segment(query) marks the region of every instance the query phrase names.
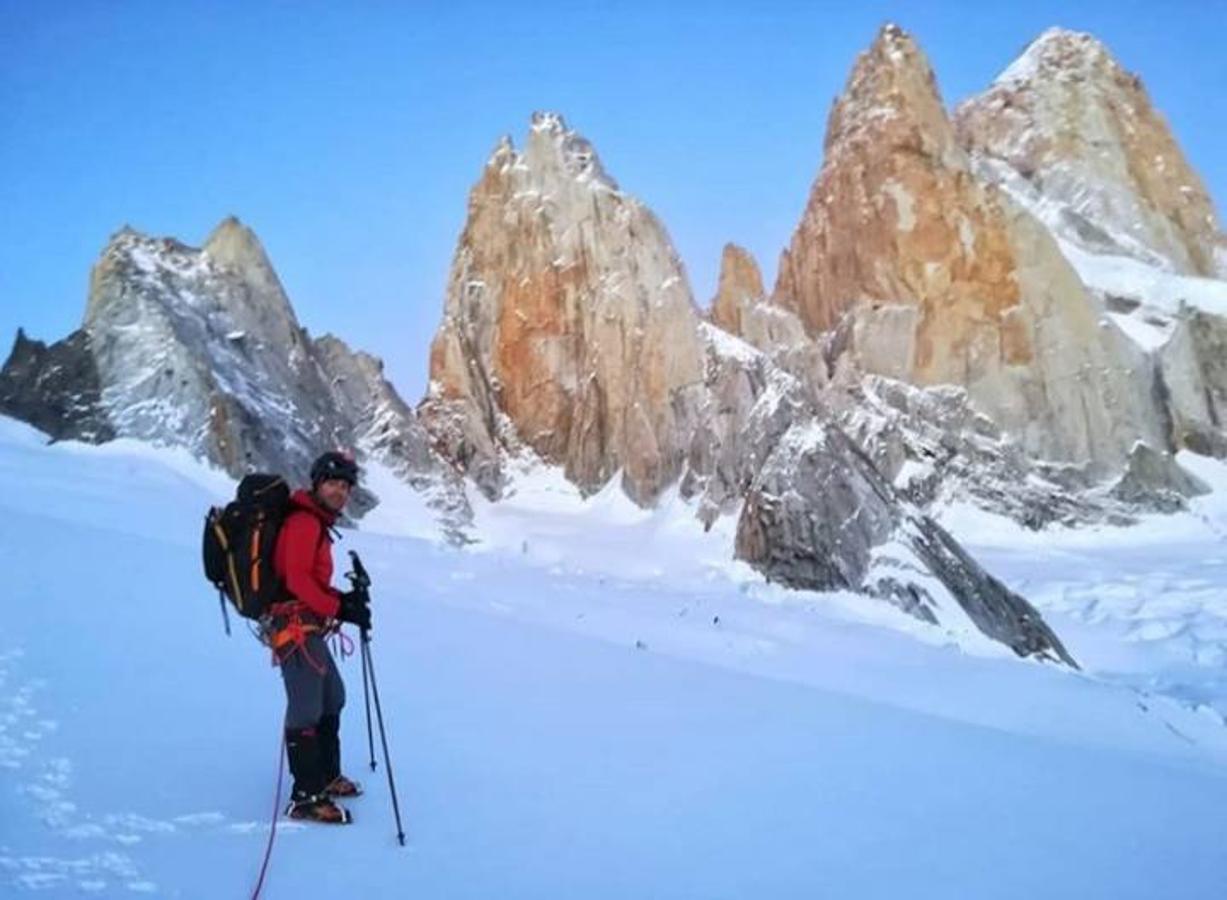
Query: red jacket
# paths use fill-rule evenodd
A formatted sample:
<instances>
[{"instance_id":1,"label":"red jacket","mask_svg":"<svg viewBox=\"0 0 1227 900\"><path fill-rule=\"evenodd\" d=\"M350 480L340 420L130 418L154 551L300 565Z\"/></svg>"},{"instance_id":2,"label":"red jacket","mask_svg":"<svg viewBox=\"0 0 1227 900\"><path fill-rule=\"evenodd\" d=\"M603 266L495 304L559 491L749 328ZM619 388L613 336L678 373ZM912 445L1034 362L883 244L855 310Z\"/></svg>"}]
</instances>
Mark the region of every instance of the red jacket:
<instances>
[{"instance_id":1,"label":"red jacket","mask_svg":"<svg viewBox=\"0 0 1227 900\"><path fill-rule=\"evenodd\" d=\"M307 490L297 490L290 498L291 510L287 515L279 532L273 558L274 570L296 600L312 612L324 618L334 618L339 610L339 593L330 586L333 569L331 546L326 530L335 522L336 516L318 505Z\"/></svg>"}]
</instances>

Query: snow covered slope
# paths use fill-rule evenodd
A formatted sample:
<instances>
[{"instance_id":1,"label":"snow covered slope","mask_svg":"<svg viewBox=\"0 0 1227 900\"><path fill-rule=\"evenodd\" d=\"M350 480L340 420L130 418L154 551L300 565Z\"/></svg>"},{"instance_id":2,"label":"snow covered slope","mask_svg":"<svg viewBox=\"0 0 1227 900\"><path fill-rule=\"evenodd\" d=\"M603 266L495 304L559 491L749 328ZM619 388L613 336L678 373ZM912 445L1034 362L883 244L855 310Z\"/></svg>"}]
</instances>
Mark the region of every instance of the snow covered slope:
<instances>
[{"instance_id":1,"label":"snow covered slope","mask_svg":"<svg viewBox=\"0 0 1227 900\"><path fill-rule=\"evenodd\" d=\"M1215 623L1227 511L1208 505L1169 520L1165 534L1133 530L1127 549L1107 533L1042 533L1026 545L978 520L969 540L1063 621L1086 674L1017 659L991 642L958 650L943 633L863 597L790 593L727 561L729 533L703 532L688 509L639 510L612 493L581 502L568 486L538 476L505 502L475 510L482 543L464 550L398 533L395 495L337 548L361 551L375 579L375 656L409 845L397 847L383 772L371 774L352 829L280 826L264 896L465 898L1114 897L1220 898L1227 873L1220 828L1227 797L1227 735L1221 659L1227 636ZM129 442L46 445L37 431L0 418L0 564L7 577L0 647L0 895L216 898L247 895L259 868L274 792L283 692L262 648L241 632L226 640L215 601L198 574L197 536L203 507L231 491L230 481L182 455ZM341 664L351 693L342 728L349 771L361 777L366 754L359 671L352 658ZM1139 610L1158 599L1163 627L1144 628Z\"/></svg>"}]
</instances>

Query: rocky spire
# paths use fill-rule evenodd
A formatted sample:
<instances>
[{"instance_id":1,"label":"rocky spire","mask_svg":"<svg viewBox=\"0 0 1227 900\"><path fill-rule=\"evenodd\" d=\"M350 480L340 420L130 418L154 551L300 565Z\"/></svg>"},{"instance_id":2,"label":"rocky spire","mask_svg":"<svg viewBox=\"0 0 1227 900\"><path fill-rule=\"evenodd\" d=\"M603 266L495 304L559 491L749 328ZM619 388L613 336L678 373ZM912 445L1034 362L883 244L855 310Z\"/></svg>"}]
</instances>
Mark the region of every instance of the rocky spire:
<instances>
[{"instance_id":1,"label":"rocky spire","mask_svg":"<svg viewBox=\"0 0 1227 900\"><path fill-rule=\"evenodd\" d=\"M604 171L592 146L553 113L534 114L524 151L518 154L508 140L500 141L470 195L468 217L453 260L443 322L431 347L431 389L421 409L444 447L493 495L500 488L499 452L523 444L546 460L563 465L569 478L585 489L595 490L621 469L629 496L646 503L680 474L685 450L681 395L701 382L703 349L697 330L698 318L684 271L663 227L646 207L622 191Z\"/></svg>"},{"instance_id":2,"label":"rocky spire","mask_svg":"<svg viewBox=\"0 0 1227 900\"><path fill-rule=\"evenodd\" d=\"M255 233L232 214L221 221L211 233L201 249L220 265L239 273L245 280L258 286L261 290L278 293L284 296L284 290L262 245Z\"/></svg>"},{"instance_id":3,"label":"rocky spire","mask_svg":"<svg viewBox=\"0 0 1227 900\"><path fill-rule=\"evenodd\" d=\"M824 162L793 240L782 258L773 302L795 311L813 334L840 327L846 345L861 369L919 385L953 384L967 387L972 402L1039 457L1083 464L1102 471L1120 466L1134 442L1141 438L1163 447L1165 439L1144 378L1135 383L1133 363L1115 332L1104 328L1092 301L1044 228L993 189L980 185L947 117L931 69L914 40L899 28L887 25L857 61L845 91L830 113Z\"/></svg>"},{"instance_id":4,"label":"rocky spire","mask_svg":"<svg viewBox=\"0 0 1227 900\"><path fill-rule=\"evenodd\" d=\"M742 322L748 308L763 301L765 292L759 267L749 252L736 244L728 243L723 249L717 293L711 304L711 318L716 325L735 335L743 335Z\"/></svg>"},{"instance_id":5,"label":"rocky spire","mask_svg":"<svg viewBox=\"0 0 1227 900\"><path fill-rule=\"evenodd\" d=\"M821 347L809 339L800 320L786 308L768 303L757 262L749 252L734 243L724 245L717 293L711 304L710 317L713 325L743 340L768 356L783 369L809 388L812 396L816 396L828 380Z\"/></svg>"},{"instance_id":6,"label":"rocky spire","mask_svg":"<svg viewBox=\"0 0 1227 900\"><path fill-rule=\"evenodd\" d=\"M955 114L959 140L974 155L1006 169L987 167L986 173L1003 181L1018 175L1043 201L1041 213L1060 236L1092 251L1130 255L1184 274L1227 277L1227 248L1204 184L1189 164L1168 125L1153 105L1139 77L1123 69L1103 43L1090 35L1054 28L1045 32L981 94L961 104Z\"/></svg>"},{"instance_id":7,"label":"rocky spire","mask_svg":"<svg viewBox=\"0 0 1227 900\"><path fill-rule=\"evenodd\" d=\"M593 145L583 136L568 128L562 116L556 113L538 111L532 115L523 157L530 183L547 190L566 181L581 185L597 186L612 191L618 191L618 184L605 172ZM503 157L509 150L514 156L514 148L509 139L505 139L496 153Z\"/></svg>"},{"instance_id":8,"label":"rocky spire","mask_svg":"<svg viewBox=\"0 0 1227 900\"><path fill-rule=\"evenodd\" d=\"M813 334L832 329L851 305L863 299L887 302L964 294L990 319L1017 303L1017 291L999 232L983 227L982 199L969 178L965 157L958 147L929 64L912 38L895 25L883 27L872 46L858 57L843 94L833 106L828 122L824 161L801 222L781 260L774 300L796 311Z\"/></svg>"}]
</instances>

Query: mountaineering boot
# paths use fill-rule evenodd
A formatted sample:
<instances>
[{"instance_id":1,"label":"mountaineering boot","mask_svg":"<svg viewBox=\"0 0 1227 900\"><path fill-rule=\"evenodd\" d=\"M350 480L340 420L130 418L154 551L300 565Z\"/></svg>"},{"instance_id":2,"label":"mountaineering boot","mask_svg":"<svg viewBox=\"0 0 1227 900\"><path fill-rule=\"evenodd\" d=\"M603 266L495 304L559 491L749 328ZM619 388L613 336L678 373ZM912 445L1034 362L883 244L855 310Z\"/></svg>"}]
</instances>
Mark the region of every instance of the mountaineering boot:
<instances>
[{"instance_id":1,"label":"mountaineering boot","mask_svg":"<svg viewBox=\"0 0 1227 900\"><path fill-rule=\"evenodd\" d=\"M353 820L349 811L338 805L325 795L315 795L298 799L291 798L291 802L286 811L286 815L293 820L314 822L328 824L350 824Z\"/></svg>"},{"instance_id":2,"label":"mountaineering boot","mask_svg":"<svg viewBox=\"0 0 1227 900\"><path fill-rule=\"evenodd\" d=\"M351 798L359 796L363 793L361 785L340 773L339 715L325 715L321 719L317 727L322 774L325 785L323 792L330 797Z\"/></svg>"},{"instance_id":3,"label":"mountaineering boot","mask_svg":"<svg viewBox=\"0 0 1227 900\"><path fill-rule=\"evenodd\" d=\"M351 780L342 774L328 784L325 789L325 794L330 797L335 798L355 798L361 796L364 792L360 783Z\"/></svg>"},{"instance_id":4,"label":"mountaineering boot","mask_svg":"<svg viewBox=\"0 0 1227 900\"><path fill-rule=\"evenodd\" d=\"M353 820L348 811L334 803L325 793L326 784L321 764L320 741L315 727L300 729L287 729L285 735L287 755L294 782L291 798L286 814L292 819L333 824L348 824Z\"/></svg>"}]
</instances>

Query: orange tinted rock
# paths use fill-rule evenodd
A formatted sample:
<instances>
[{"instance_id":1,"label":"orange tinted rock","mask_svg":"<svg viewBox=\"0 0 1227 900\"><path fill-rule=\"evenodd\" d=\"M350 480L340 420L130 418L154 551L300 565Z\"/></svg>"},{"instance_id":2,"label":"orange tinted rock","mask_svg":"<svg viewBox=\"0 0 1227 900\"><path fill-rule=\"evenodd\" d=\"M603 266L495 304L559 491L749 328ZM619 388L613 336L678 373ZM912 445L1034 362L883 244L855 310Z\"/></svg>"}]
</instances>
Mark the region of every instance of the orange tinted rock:
<instances>
[{"instance_id":1,"label":"orange tinted rock","mask_svg":"<svg viewBox=\"0 0 1227 900\"><path fill-rule=\"evenodd\" d=\"M824 162L801 220L783 257L771 302L794 312L814 337L837 328L851 336L846 351L861 369L923 386L949 384L965 387L973 403L1038 456L1108 469L1121 465L1134 441L1145 438L1163 445L1158 410L1149 398L1141 363L1135 366L1119 333L1107 324L1046 230L1000 191L979 181L946 113L931 68L912 38L896 26L886 26L855 64L846 89L830 114Z\"/></svg>"},{"instance_id":2,"label":"orange tinted rock","mask_svg":"<svg viewBox=\"0 0 1227 900\"><path fill-rule=\"evenodd\" d=\"M699 319L680 263L663 228L649 210L625 193L604 173L591 145L552 114L538 114L522 154L505 141L499 144L470 196L468 218L453 262L443 323L431 349L431 389L421 408L423 418L449 433L444 440L460 458L486 465L498 451L528 447L547 462L558 464L584 490L596 490L620 469L630 497L646 503L680 474L689 437L681 393L702 382L704 352L698 333ZM486 490L497 494L497 480L487 479Z\"/></svg>"}]
</instances>

